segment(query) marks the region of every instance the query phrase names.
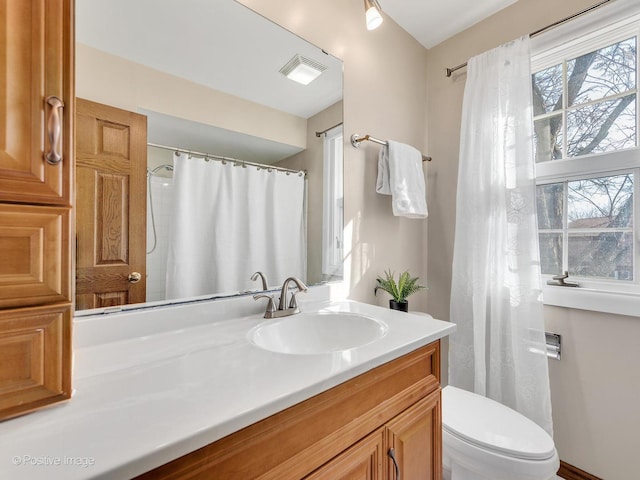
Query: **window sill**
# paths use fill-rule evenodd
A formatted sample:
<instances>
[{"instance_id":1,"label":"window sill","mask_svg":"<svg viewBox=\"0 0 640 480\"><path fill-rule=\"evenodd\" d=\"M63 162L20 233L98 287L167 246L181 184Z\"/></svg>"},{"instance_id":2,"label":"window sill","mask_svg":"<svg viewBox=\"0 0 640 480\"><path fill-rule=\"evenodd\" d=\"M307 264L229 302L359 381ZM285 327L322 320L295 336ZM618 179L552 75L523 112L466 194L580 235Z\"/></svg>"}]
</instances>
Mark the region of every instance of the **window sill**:
<instances>
[{"instance_id":1,"label":"window sill","mask_svg":"<svg viewBox=\"0 0 640 480\"><path fill-rule=\"evenodd\" d=\"M640 317L640 295L635 293L617 292L612 292L580 287L558 287L543 285L543 304L548 305L594 311L606 313L631 316Z\"/></svg>"}]
</instances>

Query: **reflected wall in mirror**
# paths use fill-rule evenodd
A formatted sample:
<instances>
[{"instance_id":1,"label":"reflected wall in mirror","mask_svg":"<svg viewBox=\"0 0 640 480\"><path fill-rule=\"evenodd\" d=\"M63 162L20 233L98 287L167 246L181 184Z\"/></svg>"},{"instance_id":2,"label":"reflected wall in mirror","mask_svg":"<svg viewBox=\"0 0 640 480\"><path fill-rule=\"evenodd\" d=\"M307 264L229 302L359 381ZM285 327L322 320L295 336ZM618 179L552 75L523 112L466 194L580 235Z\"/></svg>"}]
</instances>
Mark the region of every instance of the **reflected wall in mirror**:
<instances>
[{"instance_id":1,"label":"reflected wall in mirror","mask_svg":"<svg viewBox=\"0 0 640 480\"><path fill-rule=\"evenodd\" d=\"M286 277L296 274L310 285L342 278L342 62L233 0L76 0L76 89L78 100L76 145L78 163L77 182L78 230L77 309L108 307L122 304L237 293L263 288L249 279L256 270L265 272L270 288L280 286ZM303 86L279 71L298 55L304 65L322 71L316 79ZM146 119L146 139L129 125ZM144 162L141 179L126 169ZM142 161L136 158L136 142L143 144ZM137 261L134 251L145 243L143 256ZM135 198L147 196L136 214ZM100 278L107 279L99 289Z\"/></svg>"}]
</instances>

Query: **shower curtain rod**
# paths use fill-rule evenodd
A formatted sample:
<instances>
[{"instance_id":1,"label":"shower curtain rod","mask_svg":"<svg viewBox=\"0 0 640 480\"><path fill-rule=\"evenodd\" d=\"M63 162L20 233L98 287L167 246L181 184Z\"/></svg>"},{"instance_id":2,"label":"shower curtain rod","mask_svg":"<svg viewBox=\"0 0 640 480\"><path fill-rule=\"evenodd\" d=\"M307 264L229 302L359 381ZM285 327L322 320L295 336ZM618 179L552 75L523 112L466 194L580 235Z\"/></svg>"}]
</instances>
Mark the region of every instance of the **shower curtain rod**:
<instances>
[{"instance_id":1,"label":"shower curtain rod","mask_svg":"<svg viewBox=\"0 0 640 480\"><path fill-rule=\"evenodd\" d=\"M529 37L532 38L549 30L555 27L565 23L600 7L612 1L613 0L603 0L596 4L583 10L564 18L544 27L529 34ZM467 62L457 65L457 66L445 69L446 77L451 77L452 73L463 68L467 66Z\"/></svg>"},{"instance_id":2,"label":"shower curtain rod","mask_svg":"<svg viewBox=\"0 0 640 480\"><path fill-rule=\"evenodd\" d=\"M288 174L293 173L303 175L306 177L306 170L295 170L266 164L262 164L233 158L185 149L177 147L173 147L149 142L146 145L167 150L184 153L206 159L210 159L223 162L223 163L230 162L244 166L254 166L260 169L265 169L269 171L274 170L285 172Z\"/></svg>"},{"instance_id":3,"label":"shower curtain rod","mask_svg":"<svg viewBox=\"0 0 640 480\"><path fill-rule=\"evenodd\" d=\"M316 137L320 137L321 135L325 134L329 131L339 126L343 125L343 121L324 130L323 131L315 132Z\"/></svg>"}]
</instances>

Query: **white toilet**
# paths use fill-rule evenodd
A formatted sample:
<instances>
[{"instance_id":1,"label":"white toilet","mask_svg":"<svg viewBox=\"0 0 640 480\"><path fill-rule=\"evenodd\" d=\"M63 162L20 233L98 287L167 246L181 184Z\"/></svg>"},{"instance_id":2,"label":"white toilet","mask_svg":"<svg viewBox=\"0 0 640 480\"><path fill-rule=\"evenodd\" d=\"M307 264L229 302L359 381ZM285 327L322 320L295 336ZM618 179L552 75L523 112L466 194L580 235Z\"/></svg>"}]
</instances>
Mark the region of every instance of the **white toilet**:
<instances>
[{"instance_id":1,"label":"white toilet","mask_svg":"<svg viewBox=\"0 0 640 480\"><path fill-rule=\"evenodd\" d=\"M559 467L559 459L552 438L539 426L519 413L491 399L451 386L445 386L442 391L443 457L443 480L547 480L559 478L555 475Z\"/></svg>"}]
</instances>

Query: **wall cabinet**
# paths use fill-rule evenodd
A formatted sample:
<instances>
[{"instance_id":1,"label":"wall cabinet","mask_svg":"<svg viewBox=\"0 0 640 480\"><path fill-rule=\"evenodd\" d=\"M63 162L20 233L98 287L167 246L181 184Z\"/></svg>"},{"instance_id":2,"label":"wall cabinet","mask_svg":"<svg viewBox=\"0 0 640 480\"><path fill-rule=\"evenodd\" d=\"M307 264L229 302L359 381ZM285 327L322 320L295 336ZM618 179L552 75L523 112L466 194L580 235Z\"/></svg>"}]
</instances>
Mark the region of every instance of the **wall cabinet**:
<instances>
[{"instance_id":1,"label":"wall cabinet","mask_svg":"<svg viewBox=\"0 0 640 480\"><path fill-rule=\"evenodd\" d=\"M71 138L72 116L69 111L73 104L72 79L73 58L71 0L5 0L1 11L3 28L0 39L2 52L3 69L0 78L0 116L3 130L0 145L0 201L70 205L72 184L71 179L72 165L69 161L73 146ZM53 164L45 161L44 156L54 151L63 156L63 161ZM51 96L60 99L64 107L52 99L47 101Z\"/></svg>"},{"instance_id":2,"label":"wall cabinet","mask_svg":"<svg viewBox=\"0 0 640 480\"><path fill-rule=\"evenodd\" d=\"M213 443L140 476L144 479L201 479L219 478L227 480L271 479L284 480L357 479L396 480L396 467L388 452L392 449L403 480L441 480L442 471L441 462L440 353L438 341L359 376Z\"/></svg>"},{"instance_id":3,"label":"wall cabinet","mask_svg":"<svg viewBox=\"0 0 640 480\"><path fill-rule=\"evenodd\" d=\"M0 10L1 21L4 27L1 31L2 71L0 78L0 116L1 120L0 165L0 420L14 416L69 398L71 391L72 253L73 211L73 140L73 0L6 0Z\"/></svg>"}]
</instances>

